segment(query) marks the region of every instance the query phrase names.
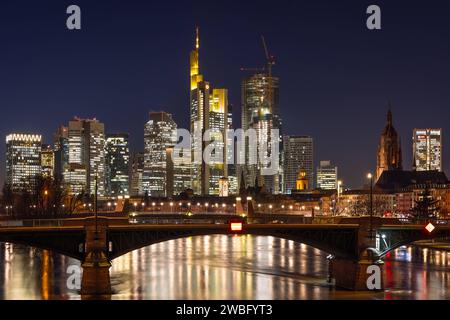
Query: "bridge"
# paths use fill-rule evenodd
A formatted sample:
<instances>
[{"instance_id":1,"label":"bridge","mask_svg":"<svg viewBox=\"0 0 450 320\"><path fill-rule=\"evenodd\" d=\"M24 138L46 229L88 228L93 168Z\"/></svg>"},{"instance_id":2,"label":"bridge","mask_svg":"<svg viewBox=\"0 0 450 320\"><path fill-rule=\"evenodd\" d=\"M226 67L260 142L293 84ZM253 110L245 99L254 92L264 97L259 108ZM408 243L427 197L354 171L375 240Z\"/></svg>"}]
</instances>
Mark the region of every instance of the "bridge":
<instances>
[{"instance_id":1,"label":"bridge","mask_svg":"<svg viewBox=\"0 0 450 320\"><path fill-rule=\"evenodd\" d=\"M131 251L160 242L186 237L219 234L245 234L277 237L306 244L328 253L332 259L330 264L331 274L335 281L336 286L353 290L367 290L367 267L371 265L383 266L382 258L390 251L418 240L450 237L450 226L436 226L432 232L427 231L424 225L405 225L383 224L383 219L364 217L349 220L352 223L328 224L300 224L248 223L235 217L226 223L150 224L130 224L127 220L102 217L80 219L68 219L56 226L0 227L0 242L15 243L53 251L82 261L83 274L81 294L87 297L92 296L107 295L111 293L109 270L114 259ZM230 228L231 223L235 224L236 228Z\"/></svg>"}]
</instances>

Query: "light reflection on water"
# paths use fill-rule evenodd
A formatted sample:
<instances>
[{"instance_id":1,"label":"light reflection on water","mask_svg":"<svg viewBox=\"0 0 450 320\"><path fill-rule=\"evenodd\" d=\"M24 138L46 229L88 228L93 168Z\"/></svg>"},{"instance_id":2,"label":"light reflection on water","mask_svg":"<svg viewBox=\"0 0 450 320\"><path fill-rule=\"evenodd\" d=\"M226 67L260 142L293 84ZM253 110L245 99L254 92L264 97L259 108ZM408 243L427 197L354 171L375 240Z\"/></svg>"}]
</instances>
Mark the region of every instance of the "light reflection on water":
<instances>
[{"instance_id":1,"label":"light reflection on water","mask_svg":"<svg viewBox=\"0 0 450 320\"><path fill-rule=\"evenodd\" d=\"M164 242L134 251L113 261L111 271L111 281L113 292L112 299L196 299L200 300L213 299L302 299L450 299L449 285L450 281L449 252L411 247L394 251L385 260L385 282L387 291L379 293L371 293L336 290L326 282L328 271L326 253L306 245L278 238L245 235L241 236L214 235L193 237ZM41 250L10 244L0 244L0 299L80 299L79 293L66 288L67 266L80 263L73 259Z\"/></svg>"}]
</instances>

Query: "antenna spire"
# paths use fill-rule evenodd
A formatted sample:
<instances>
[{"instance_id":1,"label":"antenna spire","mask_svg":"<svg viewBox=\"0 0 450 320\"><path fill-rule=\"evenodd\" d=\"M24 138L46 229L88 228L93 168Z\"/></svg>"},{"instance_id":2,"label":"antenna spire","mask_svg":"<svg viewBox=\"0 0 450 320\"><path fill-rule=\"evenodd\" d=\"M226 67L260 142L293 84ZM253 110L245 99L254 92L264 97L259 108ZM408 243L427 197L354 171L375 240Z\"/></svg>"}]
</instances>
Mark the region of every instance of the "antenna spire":
<instances>
[{"instance_id":1,"label":"antenna spire","mask_svg":"<svg viewBox=\"0 0 450 320\"><path fill-rule=\"evenodd\" d=\"M199 28L197 25L196 30L196 44L195 46L197 51L199 48Z\"/></svg>"}]
</instances>

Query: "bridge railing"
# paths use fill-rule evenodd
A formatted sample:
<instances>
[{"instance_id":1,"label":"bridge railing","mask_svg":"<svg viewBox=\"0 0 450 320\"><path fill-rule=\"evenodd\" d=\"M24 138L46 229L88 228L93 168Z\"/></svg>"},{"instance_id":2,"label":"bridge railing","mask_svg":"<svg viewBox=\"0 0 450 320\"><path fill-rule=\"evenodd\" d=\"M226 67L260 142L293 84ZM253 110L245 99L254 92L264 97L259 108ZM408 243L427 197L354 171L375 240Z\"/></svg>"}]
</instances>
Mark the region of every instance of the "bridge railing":
<instances>
[{"instance_id":1,"label":"bridge railing","mask_svg":"<svg viewBox=\"0 0 450 320\"><path fill-rule=\"evenodd\" d=\"M6 220L0 221L0 227L49 227L51 226L56 227L60 227L64 225L64 219L26 219L22 220Z\"/></svg>"}]
</instances>

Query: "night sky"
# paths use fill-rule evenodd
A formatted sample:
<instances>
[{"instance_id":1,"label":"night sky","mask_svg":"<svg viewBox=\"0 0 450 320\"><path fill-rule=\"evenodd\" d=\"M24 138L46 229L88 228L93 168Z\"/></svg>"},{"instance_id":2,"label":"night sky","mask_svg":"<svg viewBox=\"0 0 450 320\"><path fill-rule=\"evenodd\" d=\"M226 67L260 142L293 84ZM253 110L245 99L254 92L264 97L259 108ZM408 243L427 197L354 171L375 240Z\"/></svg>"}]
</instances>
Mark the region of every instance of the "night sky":
<instances>
[{"instance_id":1,"label":"night sky","mask_svg":"<svg viewBox=\"0 0 450 320\"><path fill-rule=\"evenodd\" d=\"M6 134L19 131L44 134L45 142L51 143L53 133L59 125L66 124L74 116L95 117L106 124L107 132L130 132L133 151L143 149L143 128L150 111L164 110L172 113L180 127L187 128L189 118L189 53L193 46L195 25L200 26L200 71L214 86L228 88L236 122L240 119L240 83L243 76L240 67L261 67L265 61L260 35L264 34L270 50L278 59L273 71L280 79L280 108L286 134L306 134L315 137L315 160L331 160L339 166L340 176L347 186L359 187L364 183L366 173L375 169L378 138L384 126L389 100L392 105L395 126L402 137L404 164L406 169L411 169L412 155L411 139L413 127L439 127L444 129L444 168L450 173L450 155L446 145L450 124L450 38L449 5L444 1L287 1L176 1L100 0L9 1L1 0L0 6L0 137L4 140ZM69 31L66 27L66 8L71 4L80 5L82 12L82 31ZM366 7L377 3L382 9L382 30L371 31L366 28ZM0 182L3 183L5 166L0 165ZM4 164L4 141L0 148L1 160Z\"/></svg>"}]
</instances>

